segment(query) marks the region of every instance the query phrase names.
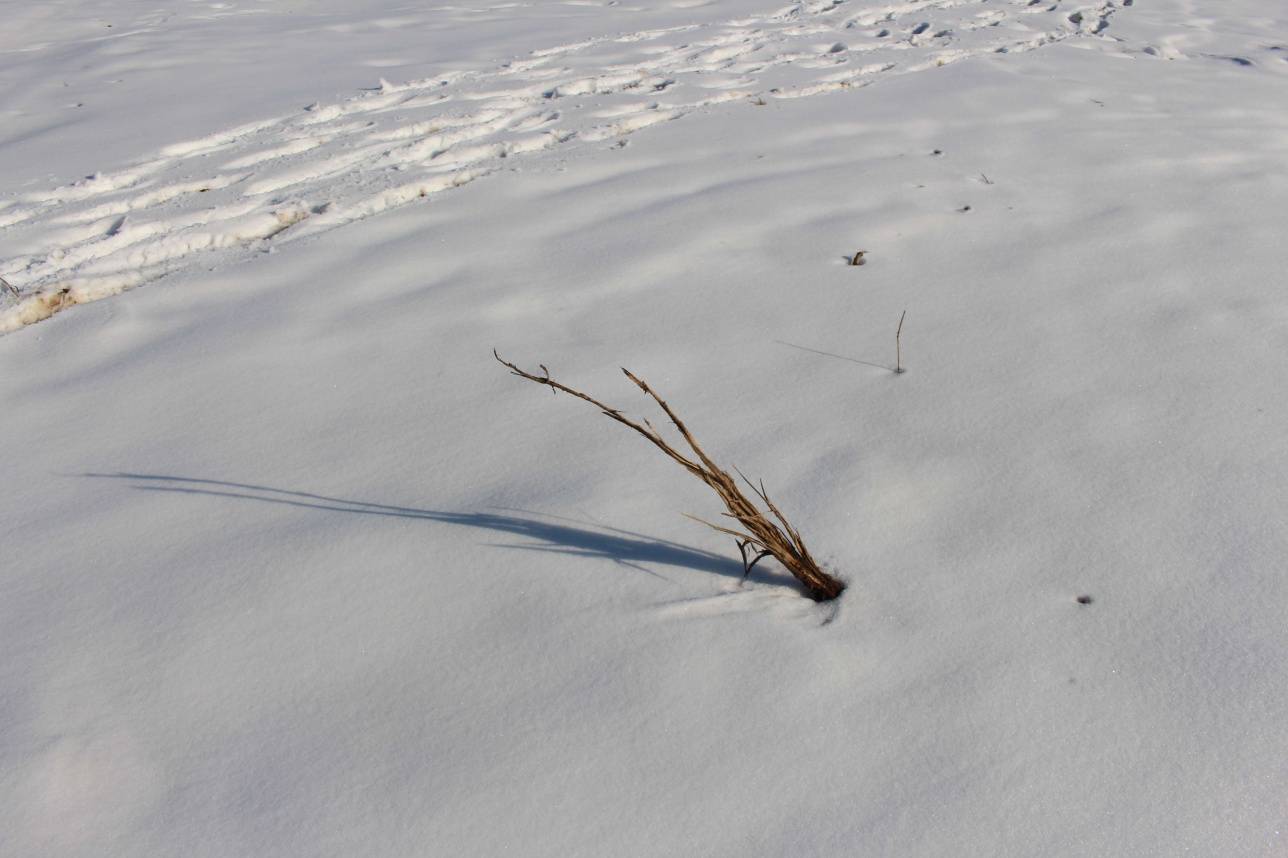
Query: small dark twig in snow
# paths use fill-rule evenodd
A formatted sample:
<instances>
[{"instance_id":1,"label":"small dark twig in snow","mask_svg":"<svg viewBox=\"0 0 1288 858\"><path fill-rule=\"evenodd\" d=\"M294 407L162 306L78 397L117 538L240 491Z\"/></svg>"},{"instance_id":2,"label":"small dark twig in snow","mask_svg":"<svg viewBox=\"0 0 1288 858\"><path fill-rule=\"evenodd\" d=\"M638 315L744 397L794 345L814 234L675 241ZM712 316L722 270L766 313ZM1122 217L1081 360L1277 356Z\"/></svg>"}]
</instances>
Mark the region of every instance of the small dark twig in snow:
<instances>
[{"instance_id":1,"label":"small dark twig in snow","mask_svg":"<svg viewBox=\"0 0 1288 858\"><path fill-rule=\"evenodd\" d=\"M896 336L896 364L895 373L898 374L905 372L901 362L901 333L904 320L906 316L906 308L902 313L897 327Z\"/></svg>"}]
</instances>

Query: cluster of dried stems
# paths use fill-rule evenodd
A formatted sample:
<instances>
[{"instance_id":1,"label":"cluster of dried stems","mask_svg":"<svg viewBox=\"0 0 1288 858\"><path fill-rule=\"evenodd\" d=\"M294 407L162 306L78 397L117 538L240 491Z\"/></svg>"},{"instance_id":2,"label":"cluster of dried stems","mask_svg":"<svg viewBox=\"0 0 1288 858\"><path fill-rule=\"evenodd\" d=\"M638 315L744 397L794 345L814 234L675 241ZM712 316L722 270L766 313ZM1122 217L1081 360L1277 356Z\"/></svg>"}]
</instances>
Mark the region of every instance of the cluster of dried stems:
<instances>
[{"instance_id":1,"label":"cluster of dried stems","mask_svg":"<svg viewBox=\"0 0 1288 858\"><path fill-rule=\"evenodd\" d=\"M738 528L721 526L701 519L696 520L736 539L743 560L744 575L749 574L755 563L768 556L775 558L801 583L809 596L818 601L827 601L837 598L845 588L845 584L823 570L810 554L800 535L766 494L763 483L758 488L739 472L752 491L767 507L773 519L759 508L739 487L735 480L707 456L684 424L668 405L642 380L623 367L624 374L660 407L674 425L696 458L691 458L668 443L646 418L640 424L590 396L553 380L545 366L540 364L541 375L530 373L503 359L494 351L494 356L515 375L586 401L600 409L603 414L641 434L664 453L715 491L727 509L725 516L737 523Z\"/></svg>"}]
</instances>

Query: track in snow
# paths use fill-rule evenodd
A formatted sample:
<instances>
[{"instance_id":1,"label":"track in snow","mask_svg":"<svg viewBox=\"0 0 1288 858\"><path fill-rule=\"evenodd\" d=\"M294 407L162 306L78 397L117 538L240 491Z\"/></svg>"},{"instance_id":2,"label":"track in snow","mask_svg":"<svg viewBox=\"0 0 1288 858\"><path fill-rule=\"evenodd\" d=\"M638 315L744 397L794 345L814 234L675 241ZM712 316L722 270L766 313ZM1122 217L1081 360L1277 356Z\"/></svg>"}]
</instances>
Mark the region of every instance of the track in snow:
<instances>
[{"instance_id":1,"label":"track in snow","mask_svg":"<svg viewBox=\"0 0 1288 858\"><path fill-rule=\"evenodd\" d=\"M925 0L862 4L842 0L814 0L743 18L612 35L540 50L484 73L459 73L377 88L336 104L318 105L168 147L125 169L97 174L75 184L0 200L0 273L21 295L0 295L0 333L10 332L75 304L110 296L184 268L214 251L238 252L308 236L471 182L531 152L618 140L636 131L723 103L756 104L868 86L887 76L921 72L981 54L1023 52L1074 37L1107 39L1111 16L1130 0L1077 3L1046 0Z\"/></svg>"}]
</instances>

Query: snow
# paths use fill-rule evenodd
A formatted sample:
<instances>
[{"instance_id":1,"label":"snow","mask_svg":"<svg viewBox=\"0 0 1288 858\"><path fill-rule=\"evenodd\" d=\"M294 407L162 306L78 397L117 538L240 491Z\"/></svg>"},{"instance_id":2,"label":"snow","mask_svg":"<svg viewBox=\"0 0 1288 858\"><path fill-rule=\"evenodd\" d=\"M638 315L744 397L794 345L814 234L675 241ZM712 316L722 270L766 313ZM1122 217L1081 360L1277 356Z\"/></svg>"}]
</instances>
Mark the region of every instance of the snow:
<instances>
[{"instance_id":1,"label":"snow","mask_svg":"<svg viewBox=\"0 0 1288 858\"><path fill-rule=\"evenodd\" d=\"M1287 449L1288 301L1283 292L1288 16L1273 0L1068 2L576 3L471 6L258 2L101 6L68 0L16 11L0 42L0 272L24 298L0 297L0 718L0 853L7 855L707 855L1274 856L1288 851ZM746 584L732 542L681 516L720 513L708 490L592 407L506 375L491 348L637 415L660 418L619 373L625 365L659 389L717 460L761 479L813 549L851 585L836 604L811 603L779 567L763 562ZM895 327L904 309L903 374L893 374Z\"/></svg>"}]
</instances>

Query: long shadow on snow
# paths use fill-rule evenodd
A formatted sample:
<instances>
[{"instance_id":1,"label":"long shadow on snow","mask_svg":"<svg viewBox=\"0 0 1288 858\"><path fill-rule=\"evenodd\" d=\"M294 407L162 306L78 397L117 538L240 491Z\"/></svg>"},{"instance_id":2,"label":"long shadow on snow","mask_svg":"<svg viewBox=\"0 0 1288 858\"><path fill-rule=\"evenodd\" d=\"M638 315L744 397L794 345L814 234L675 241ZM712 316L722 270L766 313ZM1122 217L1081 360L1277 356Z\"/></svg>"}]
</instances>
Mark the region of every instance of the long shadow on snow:
<instances>
[{"instance_id":1,"label":"long shadow on snow","mask_svg":"<svg viewBox=\"0 0 1288 858\"><path fill-rule=\"evenodd\" d=\"M339 513L418 519L484 529L535 539L536 544L489 544L495 547L564 554L578 557L601 558L657 576L640 563L666 564L742 579L742 565L732 558L623 529L596 525L594 530L551 521L583 522L521 510L506 510L524 515L456 512L380 504L250 484L167 475L130 473L85 473L86 477L133 481L137 490L237 499ZM750 579L762 583L795 584L789 577L756 568ZM529 517L539 515L548 520Z\"/></svg>"}]
</instances>

